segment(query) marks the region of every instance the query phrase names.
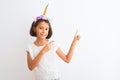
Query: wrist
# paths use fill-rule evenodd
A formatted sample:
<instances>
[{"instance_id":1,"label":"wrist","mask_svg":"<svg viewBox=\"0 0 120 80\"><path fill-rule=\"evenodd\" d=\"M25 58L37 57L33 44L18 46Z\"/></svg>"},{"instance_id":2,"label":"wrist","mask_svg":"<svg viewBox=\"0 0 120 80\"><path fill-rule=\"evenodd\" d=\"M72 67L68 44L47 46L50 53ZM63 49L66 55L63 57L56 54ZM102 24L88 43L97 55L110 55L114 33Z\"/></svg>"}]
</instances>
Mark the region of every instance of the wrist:
<instances>
[{"instance_id":1,"label":"wrist","mask_svg":"<svg viewBox=\"0 0 120 80\"><path fill-rule=\"evenodd\" d=\"M41 50L40 53L41 54L43 55L45 52L44 50Z\"/></svg>"}]
</instances>

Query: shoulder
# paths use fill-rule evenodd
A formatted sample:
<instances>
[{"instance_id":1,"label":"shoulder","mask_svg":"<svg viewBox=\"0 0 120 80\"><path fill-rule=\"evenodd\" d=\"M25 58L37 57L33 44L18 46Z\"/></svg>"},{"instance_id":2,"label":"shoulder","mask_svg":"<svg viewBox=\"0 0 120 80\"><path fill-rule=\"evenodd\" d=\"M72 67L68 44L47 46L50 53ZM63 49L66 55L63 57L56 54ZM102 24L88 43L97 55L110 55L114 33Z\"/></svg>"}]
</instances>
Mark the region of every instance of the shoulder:
<instances>
[{"instance_id":1,"label":"shoulder","mask_svg":"<svg viewBox=\"0 0 120 80\"><path fill-rule=\"evenodd\" d=\"M56 51L60 46L55 40L53 43L54 50Z\"/></svg>"},{"instance_id":2,"label":"shoulder","mask_svg":"<svg viewBox=\"0 0 120 80\"><path fill-rule=\"evenodd\" d=\"M26 46L26 50L29 51L30 51L33 45L33 42L28 42Z\"/></svg>"}]
</instances>

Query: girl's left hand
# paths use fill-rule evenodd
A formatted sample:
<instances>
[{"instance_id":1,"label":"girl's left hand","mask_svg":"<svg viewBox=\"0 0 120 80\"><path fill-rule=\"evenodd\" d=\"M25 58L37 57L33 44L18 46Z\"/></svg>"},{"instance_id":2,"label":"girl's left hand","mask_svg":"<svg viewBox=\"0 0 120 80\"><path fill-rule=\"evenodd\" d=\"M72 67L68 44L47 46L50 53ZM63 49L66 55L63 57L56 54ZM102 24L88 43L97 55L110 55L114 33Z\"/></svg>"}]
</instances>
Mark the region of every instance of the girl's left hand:
<instances>
[{"instance_id":1,"label":"girl's left hand","mask_svg":"<svg viewBox=\"0 0 120 80\"><path fill-rule=\"evenodd\" d=\"M80 34L79 36L78 31L76 31L73 42L75 42L75 43L79 41L80 39Z\"/></svg>"}]
</instances>

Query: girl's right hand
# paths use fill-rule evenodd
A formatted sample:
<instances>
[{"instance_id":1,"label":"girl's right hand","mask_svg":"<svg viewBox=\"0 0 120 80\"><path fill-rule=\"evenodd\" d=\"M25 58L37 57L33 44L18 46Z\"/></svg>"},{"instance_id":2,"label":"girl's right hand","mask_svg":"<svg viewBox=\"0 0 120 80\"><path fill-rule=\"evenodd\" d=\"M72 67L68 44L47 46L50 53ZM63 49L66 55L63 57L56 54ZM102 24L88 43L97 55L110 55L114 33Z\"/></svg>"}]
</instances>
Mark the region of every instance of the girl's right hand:
<instances>
[{"instance_id":1,"label":"girl's right hand","mask_svg":"<svg viewBox=\"0 0 120 80\"><path fill-rule=\"evenodd\" d=\"M42 50L43 53L45 53L49 51L52 47L54 41L50 41L52 42L47 43L43 49Z\"/></svg>"}]
</instances>

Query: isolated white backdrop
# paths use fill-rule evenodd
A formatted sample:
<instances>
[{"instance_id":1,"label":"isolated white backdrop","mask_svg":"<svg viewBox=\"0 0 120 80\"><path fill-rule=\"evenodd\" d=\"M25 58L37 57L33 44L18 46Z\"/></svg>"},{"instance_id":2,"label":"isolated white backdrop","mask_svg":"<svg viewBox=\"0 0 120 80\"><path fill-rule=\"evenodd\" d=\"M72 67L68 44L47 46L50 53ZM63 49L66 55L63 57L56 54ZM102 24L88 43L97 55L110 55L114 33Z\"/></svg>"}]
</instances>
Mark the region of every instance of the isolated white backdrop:
<instances>
[{"instance_id":1,"label":"isolated white backdrop","mask_svg":"<svg viewBox=\"0 0 120 80\"><path fill-rule=\"evenodd\" d=\"M67 64L60 60L59 64L62 75L62 76L61 80L120 80L120 35L119 37L120 31L119 32L120 22L120 4L119 0L0 0L0 49L0 80L34 80L34 77L33 72L29 71L27 67L26 56L25 47L26 49L26 44L30 41L35 40L29 36L29 29L34 17L41 14L46 4L49 2L49 6L47 14L49 17L53 19L52 21L52 25L54 33L52 39L59 43L63 51L66 52L68 51L70 44L76 31L77 28L81 37L81 38L76 47L74 55L70 64Z\"/></svg>"}]
</instances>

